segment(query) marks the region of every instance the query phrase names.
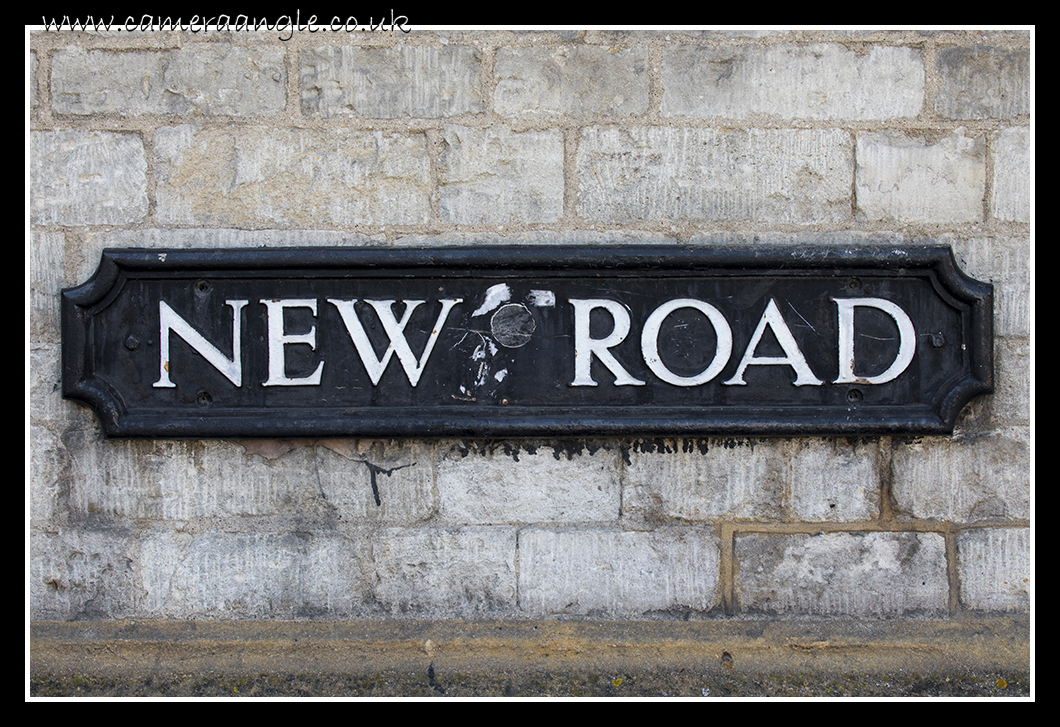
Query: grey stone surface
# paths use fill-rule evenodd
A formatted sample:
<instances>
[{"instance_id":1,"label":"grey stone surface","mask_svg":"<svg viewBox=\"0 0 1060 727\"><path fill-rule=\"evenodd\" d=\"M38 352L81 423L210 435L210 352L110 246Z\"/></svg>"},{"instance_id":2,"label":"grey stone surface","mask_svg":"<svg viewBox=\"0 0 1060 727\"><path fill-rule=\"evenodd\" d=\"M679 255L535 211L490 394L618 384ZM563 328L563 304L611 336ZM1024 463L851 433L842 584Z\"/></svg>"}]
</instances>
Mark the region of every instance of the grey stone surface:
<instances>
[{"instance_id":1,"label":"grey stone surface","mask_svg":"<svg viewBox=\"0 0 1060 727\"><path fill-rule=\"evenodd\" d=\"M977 279L994 283L994 331L996 336L1029 336L1031 329L1030 308L1031 288L1030 260L1032 248L1030 237L1018 237L974 238L970 239L941 237L940 241L951 244L956 258L962 270Z\"/></svg>"},{"instance_id":2,"label":"grey stone surface","mask_svg":"<svg viewBox=\"0 0 1060 727\"><path fill-rule=\"evenodd\" d=\"M702 528L660 528L653 532L637 532L606 528L585 529L530 527L519 531L519 607L529 615L580 615L598 618L650 616L654 613L703 613L718 605L718 544L711 530Z\"/></svg>"},{"instance_id":3,"label":"grey stone surface","mask_svg":"<svg viewBox=\"0 0 1060 727\"><path fill-rule=\"evenodd\" d=\"M445 523L487 524L495 523L615 521L622 505L617 450L601 449L594 452L565 453L559 449L547 447L511 452L470 452L451 445L442 452L438 464L439 515Z\"/></svg>"},{"instance_id":4,"label":"grey stone surface","mask_svg":"<svg viewBox=\"0 0 1060 727\"><path fill-rule=\"evenodd\" d=\"M426 46L363 47L342 45L301 49L300 54L301 101L304 114L326 117L351 116L366 118L396 118L407 117L442 118L483 112L480 72L481 54L476 48L454 45L437 48Z\"/></svg>"},{"instance_id":5,"label":"grey stone surface","mask_svg":"<svg viewBox=\"0 0 1060 727\"><path fill-rule=\"evenodd\" d=\"M52 60L51 93L53 111L58 114L85 115L104 113L127 115L150 114L181 114L247 116L269 116L283 111L286 104L285 48L266 45L241 46L224 43L192 43L179 49L162 51L123 51L70 49L56 53Z\"/></svg>"},{"instance_id":6,"label":"grey stone surface","mask_svg":"<svg viewBox=\"0 0 1060 727\"><path fill-rule=\"evenodd\" d=\"M858 212L868 220L904 223L966 223L982 221L986 171L986 146L982 138L970 136L961 128L948 135L914 136L901 131L862 132L857 137L857 174L856 191Z\"/></svg>"},{"instance_id":7,"label":"grey stone surface","mask_svg":"<svg viewBox=\"0 0 1060 727\"><path fill-rule=\"evenodd\" d=\"M449 528L386 529L376 536L372 549L375 572L374 599L392 616L419 616L439 614L449 617L480 617L512 612L516 604L516 529L511 526L470 526Z\"/></svg>"},{"instance_id":8,"label":"grey stone surface","mask_svg":"<svg viewBox=\"0 0 1060 727\"><path fill-rule=\"evenodd\" d=\"M591 222L624 224L657 220L714 221L751 221L769 223L840 223L851 219L850 189L853 176L853 151L848 133L834 130L673 128L656 126L596 126L583 129L578 152L578 215Z\"/></svg>"},{"instance_id":9,"label":"grey stone surface","mask_svg":"<svg viewBox=\"0 0 1060 727\"><path fill-rule=\"evenodd\" d=\"M301 530L287 533L224 533L149 532L140 537L140 556L137 563L140 594L137 609L139 613L156 618L314 618L347 616L363 601L364 595L359 565L363 547L354 540L328 533Z\"/></svg>"},{"instance_id":10,"label":"grey stone surface","mask_svg":"<svg viewBox=\"0 0 1060 727\"><path fill-rule=\"evenodd\" d=\"M1014 427L960 438L928 437L900 443L894 450L892 491L897 508L911 517L963 523L990 520L1026 520L1030 514L1030 461L1029 434L1026 428Z\"/></svg>"},{"instance_id":11,"label":"grey stone surface","mask_svg":"<svg viewBox=\"0 0 1060 727\"><path fill-rule=\"evenodd\" d=\"M935 111L947 118L964 119L1010 118L1030 113L1030 52L1025 49L1010 49L981 45L952 47L939 49L936 56L936 68L941 80L935 99Z\"/></svg>"},{"instance_id":12,"label":"grey stone surface","mask_svg":"<svg viewBox=\"0 0 1060 727\"><path fill-rule=\"evenodd\" d=\"M652 527L667 520L708 521L727 519L779 520L784 516L788 497L787 488L790 472L787 462L790 447L782 441L762 440L705 440L645 440L634 443L629 453L629 463L625 471L622 503L623 517L645 522Z\"/></svg>"},{"instance_id":13,"label":"grey stone surface","mask_svg":"<svg viewBox=\"0 0 1060 727\"><path fill-rule=\"evenodd\" d=\"M296 446L280 455L269 450L299 442L251 440L241 443L206 441L98 441L93 431L68 434L73 480L69 490L69 507L76 513L104 515L121 519L148 519L158 521L193 521L202 518L272 516L328 528L339 528L362 522L411 523L429 517L434 511L432 455L423 445L369 448L366 453L343 456L323 444Z\"/></svg>"},{"instance_id":14,"label":"grey stone surface","mask_svg":"<svg viewBox=\"0 0 1060 727\"><path fill-rule=\"evenodd\" d=\"M738 564L736 591L741 611L751 613L884 617L921 614L938 616L945 615L948 596L945 545L942 535L934 533L871 532L867 533L773 534L749 534L736 537L735 551Z\"/></svg>"},{"instance_id":15,"label":"grey stone surface","mask_svg":"<svg viewBox=\"0 0 1060 727\"><path fill-rule=\"evenodd\" d=\"M648 110L649 88L647 52L644 47L625 48L579 45L562 45L554 47L510 48L499 49L494 65L494 108L499 114L535 117L560 114L577 116L598 115L618 117L643 114Z\"/></svg>"},{"instance_id":16,"label":"grey stone surface","mask_svg":"<svg viewBox=\"0 0 1060 727\"><path fill-rule=\"evenodd\" d=\"M791 516L797 520L812 521L844 522L873 520L879 516L880 482L877 445L873 442L866 443L855 440L833 440L821 442L812 441L796 446L791 459Z\"/></svg>"},{"instance_id":17,"label":"grey stone surface","mask_svg":"<svg viewBox=\"0 0 1060 727\"><path fill-rule=\"evenodd\" d=\"M994 143L993 215L999 219L1009 221L1030 223L1031 189L1030 127L1013 127L1004 130L998 135Z\"/></svg>"},{"instance_id":18,"label":"grey stone surface","mask_svg":"<svg viewBox=\"0 0 1060 727\"><path fill-rule=\"evenodd\" d=\"M79 530L53 527L45 531L34 529L30 530L29 590L31 618L64 621L117 618L134 611L133 600L138 544L128 533L117 529L99 530Z\"/></svg>"},{"instance_id":19,"label":"grey stone surface","mask_svg":"<svg viewBox=\"0 0 1060 727\"><path fill-rule=\"evenodd\" d=\"M661 112L665 116L740 118L760 116L788 119L886 119L915 117L920 113L924 97L924 70L919 49L910 47L876 46L865 49L851 49L835 44L794 45L779 44L766 46L718 47L691 45L668 47L663 51Z\"/></svg>"},{"instance_id":20,"label":"grey stone surface","mask_svg":"<svg viewBox=\"0 0 1060 727\"><path fill-rule=\"evenodd\" d=\"M46 342L57 343L60 338L60 293L66 282L64 275L65 261L65 236L61 233L33 232L27 250L29 272L30 340L34 342Z\"/></svg>"},{"instance_id":21,"label":"grey stone surface","mask_svg":"<svg viewBox=\"0 0 1060 727\"><path fill-rule=\"evenodd\" d=\"M444 147L439 159L439 207L442 220L465 225L484 224L549 223L558 221L563 213L564 186L562 133L558 130L516 132L503 127L477 128L447 124L443 133Z\"/></svg>"},{"instance_id":22,"label":"grey stone surface","mask_svg":"<svg viewBox=\"0 0 1060 727\"><path fill-rule=\"evenodd\" d=\"M357 224L396 225L425 223L430 217L430 168L424 135L345 129L271 129L263 127L225 128L186 125L157 129L154 139L158 180L158 221L164 224L234 227L242 226L261 227L276 225L305 228Z\"/></svg>"},{"instance_id":23,"label":"grey stone surface","mask_svg":"<svg viewBox=\"0 0 1060 727\"><path fill-rule=\"evenodd\" d=\"M143 143L139 134L73 130L69 131L30 131L30 223L36 225L117 225L139 222L147 213L146 171L147 167Z\"/></svg>"},{"instance_id":24,"label":"grey stone surface","mask_svg":"<svg viewBox=\"0 0 1060 727\"><path fill-rule=\"evenodd\" d=\"M1031 567L1031 531L1027 528L985 528L960 531L957 536L957 558L961 604L975 610L1030 613Z\"/></svg>"}]
</instances>

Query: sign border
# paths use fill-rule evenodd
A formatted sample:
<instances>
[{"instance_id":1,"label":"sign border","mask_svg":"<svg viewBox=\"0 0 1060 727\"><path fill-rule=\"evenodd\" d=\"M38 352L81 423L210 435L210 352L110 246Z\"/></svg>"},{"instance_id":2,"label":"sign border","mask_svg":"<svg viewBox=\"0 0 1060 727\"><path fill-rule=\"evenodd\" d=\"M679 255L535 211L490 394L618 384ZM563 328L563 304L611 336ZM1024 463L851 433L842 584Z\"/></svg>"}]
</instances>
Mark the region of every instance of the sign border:
<instances>
[{"instance_id":1,"label":"sign border","mask_svg":"<svg viewBox=\"0 0 1060 727\"><path fill-rule=\"evenodd\" d=\"M200 438L310 437L509 438L749 435L821 436L951 434L960 411L974 397L993 392L993 286L962 273L949 246L807 245L718 246L632 245L585 246L534 244L465 247L311 247L232 249L105 249L96 272L85 284L62 291L62 395L94 408L108 437ZM421 407L390 407L341 415L271 416L289 410L213 410L193 416L154 411L130 412L110 385L88 371L90 317L118 294L125 276L147 273L165 278L170 272L176 278L198 271L266 278L276 273L302 277L446 276L499 278L536 272L556 276L686 276L699 270L720 274L847 275L888 273L897 276L931 276L943 293L969 307L963 322L970 370L954 379L933 405L860 408L853 404L844 411L814 407L765 408L745 405L709 410L699 407L648 406L618 411L613 407L568 407L534 411L532 407L482 404L426 410Z\"/></svg>"}]
</instances>

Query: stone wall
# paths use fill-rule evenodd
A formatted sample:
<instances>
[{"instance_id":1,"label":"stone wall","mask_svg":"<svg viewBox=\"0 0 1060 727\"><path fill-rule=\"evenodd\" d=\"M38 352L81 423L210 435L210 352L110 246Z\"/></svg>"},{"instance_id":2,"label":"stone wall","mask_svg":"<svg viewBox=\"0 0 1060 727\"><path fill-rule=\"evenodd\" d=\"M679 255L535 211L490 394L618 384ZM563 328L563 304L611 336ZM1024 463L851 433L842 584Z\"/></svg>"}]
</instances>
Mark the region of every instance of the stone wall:
<instances>
[{"instance_id":1,"label":"stone wall","mask_svg":"<svg viewBox=\"0 0 1060 727\"><path fill-rule=\"evenodd\" d=\"M201 32L37 31L30 35L29 429L30 607L32 619L754 618L765 617L955 617L966 612L1029 613L1031 533L1030 396L1030 32L1006 31L422 31L400 32ZM996 393L969 404L952 436L841 438L560 439L533 441L128 441L103 439L93 413L60 397L59 290L87 281L107 247L433 246L459 244L853 244L880 242L901 246L933 241L951 245L963 270L995 285Z\"/></svg>"}]
</instances>

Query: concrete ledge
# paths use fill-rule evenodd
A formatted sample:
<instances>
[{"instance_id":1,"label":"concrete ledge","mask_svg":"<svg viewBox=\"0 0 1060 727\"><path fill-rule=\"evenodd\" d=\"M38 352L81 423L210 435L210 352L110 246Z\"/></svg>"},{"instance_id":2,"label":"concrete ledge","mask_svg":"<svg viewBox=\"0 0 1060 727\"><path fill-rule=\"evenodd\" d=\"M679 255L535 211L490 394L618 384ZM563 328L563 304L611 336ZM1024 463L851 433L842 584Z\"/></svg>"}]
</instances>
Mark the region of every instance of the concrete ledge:
<instances>
[{"instance_id":1,"label":"concrete ledge","mask_svg":"<svg viewBox=\"0 0 1060 727\"><path fill-rule=\"evenodd\" d=\"M592 622L570 621L483 622L34 622L30 628L30 683L32 696L115 695L255 695L468 696L533 696L556 695L613 696L709 696L730 695L903 695L914 694L1028 696L1030 688L1030 618L1020 617L967 617L946 621L814 621Z\"/></svg>"}]
</instances>

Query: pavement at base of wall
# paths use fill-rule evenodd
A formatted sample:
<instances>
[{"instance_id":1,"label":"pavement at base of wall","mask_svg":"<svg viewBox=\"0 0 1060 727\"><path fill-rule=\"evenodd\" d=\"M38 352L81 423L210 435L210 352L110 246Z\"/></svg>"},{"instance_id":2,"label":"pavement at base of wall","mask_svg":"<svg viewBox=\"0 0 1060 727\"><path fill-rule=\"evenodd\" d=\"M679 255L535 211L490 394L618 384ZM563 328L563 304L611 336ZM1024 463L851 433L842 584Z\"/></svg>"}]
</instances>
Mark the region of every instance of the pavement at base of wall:
<instances>
[{"instance_id":1,"label":"pavement at base of wall","mask_svg":"<svg viewBox=\"0 0 1060 727\"><path fill-rule=\"evenodd\" d=\"M578 697L598 698L809 697L1032 697L1029 617L991 616L938 621L798 621L754 620L610 622L584 621L463 622L455 621L306 622L32 622L27 697L320 697L495 698Z\"/></svg>"}]
</instances>

